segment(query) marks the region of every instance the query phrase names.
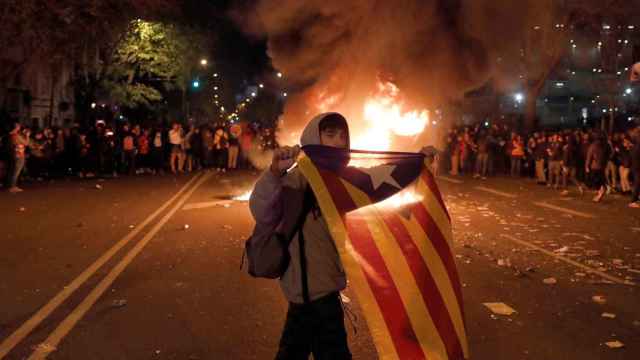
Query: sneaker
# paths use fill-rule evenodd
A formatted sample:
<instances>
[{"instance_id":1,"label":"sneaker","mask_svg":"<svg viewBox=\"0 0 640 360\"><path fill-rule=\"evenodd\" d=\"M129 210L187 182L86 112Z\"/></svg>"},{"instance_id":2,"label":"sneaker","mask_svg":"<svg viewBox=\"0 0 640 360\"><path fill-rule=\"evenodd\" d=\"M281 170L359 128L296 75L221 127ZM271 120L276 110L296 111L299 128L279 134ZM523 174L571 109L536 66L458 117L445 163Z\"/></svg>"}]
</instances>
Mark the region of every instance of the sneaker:
<instances>
[{"instance_id":1,"label":"sneaker","mask_svg":"<svg viewBox=\"0 0 640 360\"><path fill-rule=\"evenodd\" d=\"M610 195L612 191L612 187L610 186L606 186L606 194L609 195Z\"/></svg>"},{"instance_id":2,"label":"sneaker","mask_svg":"<svg viewBox=\"0 0 640 360\"><path fill-rule=\"evenodd\" d=\"M633 202L629 204L628 207L633 208L640 208L640 202Z\"/></svg>"},{"instance_id":3,"label":"sneaker","mask_svg":"<svg viewBox=\"0 0 640 360\"><path fill-rule=\"evenodd\" d=\"M562 197L563 196L567 196L569 195L569 191L568 190L564 190L560 193Z\"/></svg>"},{"instance_id":4,"label":"sneaker","mask_svg":"<svg viewBox=\"0 0 640 360\"><path fill-rule=\"evenodd\" d=\"M597 195L593 198L593 202L595 202L597 203L601 201L604 196L606 192L606 191L601 190L599 191L598 191Z\"/></svg>"},{"instance_id":5,"label":"sneaker","mask_svg":"<svg viewBox=\"0 0 640 360\"><path fill-rule=\"evenodd\" d=\"M581 196L585 195L584 194L584 190L582 186L578 186L578 190Z\"/></svg>"},{"instance_id":6,"label":"sneaker","mask_svg":"<svg viewBox=\"0 0 640 360\"><path fill-rule=\"evenodd\" d=\"M11 193L16 193L23 192L23 189L20 188L16 186L10 188L7 190Z\"/></svg>"}]
</instances>

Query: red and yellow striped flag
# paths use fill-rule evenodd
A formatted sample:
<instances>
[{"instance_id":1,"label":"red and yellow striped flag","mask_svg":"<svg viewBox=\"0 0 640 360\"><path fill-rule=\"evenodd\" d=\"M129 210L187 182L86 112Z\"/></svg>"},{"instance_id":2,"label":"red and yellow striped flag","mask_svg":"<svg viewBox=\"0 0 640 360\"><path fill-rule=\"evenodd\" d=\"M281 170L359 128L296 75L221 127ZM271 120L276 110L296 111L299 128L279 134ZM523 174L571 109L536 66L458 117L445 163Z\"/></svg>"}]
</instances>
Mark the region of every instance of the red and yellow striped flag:
<instances>
[{"instance_id":1,"label":"red and yellow striped flag","mask_svg":"<svg viewBox=\"0 0 640 360\"><path fill-rule=\"evenodd\" d=\"M460 283L452 252L452 234L450 217L432 175L425 165L422 154L338 150L321 146L307 146L297 165L310 183L337 247L352 287L363 309L366 320L381 359L401 359L460 360L469 358ZM369 167L357 167L358 159L367 162ZM377 166L370 166L373 160Z\"/></svg>"}]
</instances>

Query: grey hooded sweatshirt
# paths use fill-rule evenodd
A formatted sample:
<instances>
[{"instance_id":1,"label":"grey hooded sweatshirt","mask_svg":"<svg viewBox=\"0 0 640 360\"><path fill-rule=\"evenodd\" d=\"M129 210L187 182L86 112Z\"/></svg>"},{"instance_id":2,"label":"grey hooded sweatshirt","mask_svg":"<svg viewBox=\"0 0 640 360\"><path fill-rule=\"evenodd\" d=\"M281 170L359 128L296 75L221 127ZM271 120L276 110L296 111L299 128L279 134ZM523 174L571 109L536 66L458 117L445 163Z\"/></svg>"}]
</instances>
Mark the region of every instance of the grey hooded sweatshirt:
<instances>
[{"instance_id":1,"label":"grey hooded sweatshirt","mask_svg":"<svg viewBox=\"0 0 640 360\"><path fill-rule=\"evenodd\" d=\"M346 286L346 276L336 247L324 218L316 213L311 212L307 216L302 229L304 239L309 295L311 302L329 294L343 290ZM282 177L278 177L269 170L265 171L259 179L255 186L250 199L250 210L256 222L254 233L269 232L286 222L286 217L297 217L298 214L290 214L286 210L300 207L290 203L291 199L283 195L292 191L304 192L308 185L307 181L297 167ZM289 266L280 281L282 291L289 302L300 304L304 303L303 297L298 234L293 237L289 249L291 258ZM319 125L321 120L332 113L326 113L317 116L308 123L301 137L301 146L320 144L320 136Z\"/></svg>"}]
</instances>

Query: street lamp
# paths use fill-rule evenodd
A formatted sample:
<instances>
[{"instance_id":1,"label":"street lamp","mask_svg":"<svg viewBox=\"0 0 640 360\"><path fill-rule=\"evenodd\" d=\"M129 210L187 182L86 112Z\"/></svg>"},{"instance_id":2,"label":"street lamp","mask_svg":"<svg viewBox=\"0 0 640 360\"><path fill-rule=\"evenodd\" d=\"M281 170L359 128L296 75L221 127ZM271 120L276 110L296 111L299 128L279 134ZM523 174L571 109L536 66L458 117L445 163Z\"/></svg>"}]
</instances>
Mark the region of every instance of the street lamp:
<instances>
[{"instance_id":1,"label":"street lamp","mask_svg":"<svg viewBox=\"0 0 640 360\"><path fill-rule=\"evenodd\" d=\"M515 99L518 103L522 102L524 98L523 94L520 93L516 93L514 96Z\"/></svg>"},{"instance_id":2,"label":"street lamp","mask_svg":"<svg viewBox=\"0 0 640 360\"><path fill-rule=\"evenodd\" d=\"M260 89L264 88L264 84L259 84L259 88L262 88Z\"/></svg>"},{"instance_id":3,"label":"street lamp","mask_svg":"<svg viewBox=\"0 0 640 360\"><path fill-rule=\"evenodd\" d=\"M197 80L194 80L192 84L194 88L199 88L200 84L201 83Z\"/></svg>"},{"instance_id":4,"label":"street lamp","mask_svg":"<svg viewBox=\"0 0 640 360\"><path fill-rule=\"evenodd\" d=\"M633 90L631 88L627 88L625 91L626 94L628 95L632 94Z\"/></svg>"},{"instance_id":5,"label":"street lamp","mask_svg":"<svg viewBox=\"0 0 640 360\"><path fill-rule=\"evenodd\" d=\"M92 104L91 102L91 108L94 109L95 109L97 105L96 104L94 101Z\"/></svg>"},{"instance_id":6,"label":"street lamp","mask_svg":"<svg viewBox=\"0 0 640 360\"><path fill-rule=\"evenodd\" d=\"M208 60L203 58L203 59L200 60L200 63L202 66L206 66L208 64Z\"/></svg>"},{"instance_id":7,"label":"street lamp","mask_svg":"<svg viewBox=\"0 0 640 360\"><path fill-rule=\"evenodd\" d=\"M277 75L278 78L282 78L283 76L284 75L280 72L278 72Z\"/></svg>"}]
</instances>

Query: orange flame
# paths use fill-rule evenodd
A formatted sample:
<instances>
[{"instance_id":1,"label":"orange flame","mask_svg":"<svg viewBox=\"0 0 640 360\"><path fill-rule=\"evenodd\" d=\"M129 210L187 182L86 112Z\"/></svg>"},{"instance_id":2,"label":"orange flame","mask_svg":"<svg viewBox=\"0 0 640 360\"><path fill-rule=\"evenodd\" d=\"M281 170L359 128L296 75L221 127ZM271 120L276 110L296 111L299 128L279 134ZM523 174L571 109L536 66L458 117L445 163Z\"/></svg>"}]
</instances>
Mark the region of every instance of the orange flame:
<instances>
[{"instance_id":1,"label":"orange flame","mask_svg":"<svg viewBox=\"0 0 640 360\"><path fill-rule=\"evenodd\" d=\"M379 82L377 91L375 95L365 101L363 111L364 129L356 134L352 142L352 147L360 149L384 151L392 149L392 135L407 136L417 135L424 131L429 122L429 112L426 110L420 110L406 111L404 102L401 98L400 91L397 86L389 82L384 83Z\"/></svg>"}]
</instances>

